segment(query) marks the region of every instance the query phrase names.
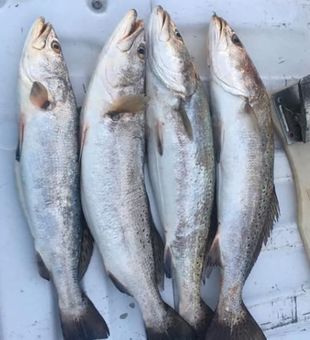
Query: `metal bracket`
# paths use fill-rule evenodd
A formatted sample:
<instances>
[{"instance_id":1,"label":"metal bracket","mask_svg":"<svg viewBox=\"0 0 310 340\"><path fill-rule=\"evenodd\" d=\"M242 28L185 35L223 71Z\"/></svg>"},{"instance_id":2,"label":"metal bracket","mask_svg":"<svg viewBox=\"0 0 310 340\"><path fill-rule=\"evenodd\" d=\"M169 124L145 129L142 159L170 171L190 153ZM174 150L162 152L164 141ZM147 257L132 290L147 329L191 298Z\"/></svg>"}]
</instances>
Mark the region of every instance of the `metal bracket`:
<instances>
[{"instance_id":1,"label":"metal bracket","mask_svg":"<svg viewBox=\"0 0 310 340\"><path fill-rule=\"evenodd\" d=\"M288 144L291 144L297 142L303 142L305 143L310 141L310 74L302 79L296 84L278 92L272 95L272 99L275 107L275 109Z\"/></svg>"}]
</instances>

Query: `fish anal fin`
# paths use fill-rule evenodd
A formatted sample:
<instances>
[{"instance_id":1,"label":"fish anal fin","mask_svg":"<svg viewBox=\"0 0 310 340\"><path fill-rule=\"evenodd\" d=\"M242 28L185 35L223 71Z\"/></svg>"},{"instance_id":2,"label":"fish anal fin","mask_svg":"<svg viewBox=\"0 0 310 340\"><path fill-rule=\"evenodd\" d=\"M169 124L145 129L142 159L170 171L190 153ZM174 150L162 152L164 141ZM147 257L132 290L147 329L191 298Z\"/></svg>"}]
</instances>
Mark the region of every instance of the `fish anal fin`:
<instances>
[{"instance_id":1,"label":"fish anal fin","mask_svg":"<svg viewBox=\"0 0 310 340\"><path fill-rule=\"evenodd\" d=\"M162 156L163 154L163 123L159 121L157 121L155 127L156 142L157 146L158 153Z\"/></svg>"},{"instance_id":2,"label":"fish anal fin","mask_svg":"<svg viewBox=\"0 0 310 340\"><path fill-rule=\"evenodd\" d=\"M93 250L93 245L94 241L90 231L83 217L83 224L82 222L83 228L82 238L81 247L80 257L79 266L79 279L81 280L86 272L90 262L92 256Z\"/></svg>"},{"instance_id":3,"label":"fish anal fin","mask_svg":"<svg viewBox=\"0 0 310 340\"><path fill-rule=\"evenodd\" d=\"M146 105L148 100L146 96L142 94L140 95L126 95L119 97L113 101L105 114L111 116L112 119L114 115L118 115L124 113L130 113L134 114L145 110Z\"/></svg>"},{"instance_id":4,"label":"fish anal fin","mask_svg":"<svg viewBox=\"0 0 310 340\"><path fill-rule=\"evenodd\" d=\"M116 288L121 292L130 296L132 296L128 291L126 287L115 277L112 273L108 272L108 275Z\"/></svg>"},{"instance_id":5,"label":"fish anal fin","mask_svg":"<svg viewBox=\"0 0 310 340\"><path fill-rule=\"evenodd\" d=\"M152 221L151 226L151 235L153 246L154 257L155 263L156 278L156 282L158 286L161 291L164 289L164 246L163 241L157 229L156 228L154 223Z\"/></svg>"},{"instance_id":6,"label":"fish anal fin","mask_svg":"<svg viewBox=\"0 0 310 340\"><path fill-rule=\"evenodd\" d=\"M38 108L46 110L50 104L50 102L48 96L48 92L46 88L42 83L35 81L34 81L31 89L30 96L30 100L34 106L38 107Z\"/></svg>"},{"instance_id":7,"label":"fish anal fin","mask_svg":"<svg viewBox=\"0 0 310 340\"><path fill-rule=\"evenodd\" d=\"M220 253L219 238L219 234L217 233L213 241L209 251L206 258L205 264L205 268L203 273L203 277L209 277L211 273L214 266L221 266Z\"/></svg>"},{"instance_id":8,"label":"fish anal fin","mask_svg":"<svg viewBox=\"0 0 310 340\"><path fill-rule=\"evenodd\" d=\"M50 280L50 275L49 271L46 266L40 254L37 252L36 254L38 270L41 277L47 280Z\"/></svg>"},{"instance_id":9,"label":"fish anal fin","mask_svg":"<svg viewBox=\"0 0 310 340\"><path fill-rule=\"evenodd\" d=\"M19 128L19 132L18 143L16 151L16 161L20 161L22 150L23 141L24 135L24 126L25 128L24 118L23 114L20 115Z\"/></svg>"}]
</instances>

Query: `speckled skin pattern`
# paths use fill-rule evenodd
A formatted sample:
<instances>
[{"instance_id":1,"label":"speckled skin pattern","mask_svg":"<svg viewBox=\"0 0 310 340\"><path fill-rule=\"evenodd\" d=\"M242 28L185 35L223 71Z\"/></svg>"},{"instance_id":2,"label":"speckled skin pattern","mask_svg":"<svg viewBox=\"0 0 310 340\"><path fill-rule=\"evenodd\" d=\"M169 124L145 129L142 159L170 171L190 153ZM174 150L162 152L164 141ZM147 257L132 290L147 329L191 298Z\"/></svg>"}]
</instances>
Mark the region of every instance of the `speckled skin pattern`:
<instances>
[{"instance_id":1,"label":"speckled skin pattern","mask_svg":"<svg viewBox=\"0 0 310 340\"><path fill-rule=\"evenodd\" d=\"M20 92L20 160L18 164L20 175L21 193L28 221L34 240L35 250L41 257L57 290L58 302L62 312L78 316L83 310L83 302L82 293L78 281L78 267L80 255L81 233L81 208L79 190L78 114L76 108L75 100L61 50L55 52L51 46L52 42L59 42L52 26L44 26L44 21L40 18L34 24L29 34L24 48L20 66L19 82ZM48 99L43 108L37 106L30 98L33 82L39 82L47 90Z\"/></svg>"},{"instance_id":2,"label":"speckled skin pattern","mask_svg":"<svg viewBox=\"0 0 310 340\"><path fill-rule=\"evenodd\" d=\"M155 330L159 333L164 332L172 321L161 298L156 284L154 258L151 236L151 220L145 186L143 170L145 155L145 121L144 112L124 112L109 116L109 108L117 102L121 96L140 95L144 93L144 76L145 62L143 57L137 53L139 46L144 45L144 30L137 28L135 11L130 11L123 19L117 27L101 53L99 61L90 83L82 114L82 126L86 132L82 155L82 198L83 208L86 218L104 261L105 268L109 275L121 284L127 292L136 299L140 307L146 327ZM131 43L126 44L127 51L123 49L123 40L129 38Z\"/></svg>"},{"instance_id":3,"label":"speckled skin pattern","mask_svg":"<svg viewBox=\"0 0 310 340\"><path fill-rule=\"evenodd\" d=\"M175 306L180 315L187 321L199 332L205 330L209 311L207 306L202 302L200 294L203 268L213 199L215 175L214 162L213 140L209 108L205 91L182 39L168 13L159 7L154 9L150 19L148 30L148 58L146 76L146 87L149 100L146 116L147 120L147 130L148 168L151 182L161 223L165 233L166 267L169 266L174 284Z\"/></svg>"},{"instance_id":4,"label":"speckled skin pattern","mask_svg":"<svg viewBox=\"0 0 310 340\"><path fill-rule=\"evenodd\" d=\"M222 278L221 291L217 311L217 318L223 323L232 328L246 318L247 313L244 308L242 301L242 289L262 246L263 241L266 241L274 220L278 213L277 203L273 183L274 145L270 103L268 96L256 70L239 39L234 32L223 19L215 16L211 21L209 38L210 44L212 114L214 118L215 135L217 148L217 175L218 233L213 244L218 246L217 261L222 267Z\"/></svg>"}]
</instances>

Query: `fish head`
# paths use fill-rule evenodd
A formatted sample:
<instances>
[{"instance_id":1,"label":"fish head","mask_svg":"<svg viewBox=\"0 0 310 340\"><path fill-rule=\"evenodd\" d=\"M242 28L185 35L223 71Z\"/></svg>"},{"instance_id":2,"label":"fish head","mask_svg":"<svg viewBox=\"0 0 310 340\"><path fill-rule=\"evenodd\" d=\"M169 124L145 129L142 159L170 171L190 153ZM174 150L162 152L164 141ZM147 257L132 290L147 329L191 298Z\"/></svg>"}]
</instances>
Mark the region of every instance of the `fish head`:
<instances>
[{"instance_id":1,"label":"fish head","mask_svg":"<svg viewBox=\"0 0 310 340\"><path fill-rule=\"evenodd\" d=\"M251 60L238 36L235 32L224 19L214 14L211 20L209 28L209 54L211 71L215 77L216 80L229 91L234 94L248 97L253 95L257 89L263 85L258 74Z\"/></svg>"},{"instance_id":2,"label":"fish head","mask_svg":"<svg viewBox=\"0 0 310 340\"><path fill-rule=\"evenodd\" d=\"M104 62L98 67L101 67L100 73L104 80L105 84L109 84L114 88L123 88L129 86L143 87L144 80L145 60L145 50L144 27L143 21L138 19L136 10L133 9L128 11L116 28L105 46L103 53L104 57Z\"/></svg>"},{"instance_id":3,"label":"fish head","mask_svg":"<svg viewBox=\"0 0 310 340\"><path fill-rule=\"evenodd\" d=\"M60 77L68 73L64 61L61 46L53 26L49 23L47 23L43 17L39 17L32 26L26 40L23 51L21 61L21 71L23 75L27 77L30 82L41 81L41 83L45 79L56 77Z\"/></svg>"},{"instance_id":4,"label":"fish head","mask_svg":"<svg viewBox=\"0 0 310 340\"><path fill-rule=\"evenodd\" d=\"M156 6L152 12L149 23L147 35L147 44L148 62L150 67L156 76L170 89L185 97L191 95L195 92L197 85L197 74L190 55L186 47L183 39L175 24L168 13L160 6Z\"/></svg>"}]
</instances>

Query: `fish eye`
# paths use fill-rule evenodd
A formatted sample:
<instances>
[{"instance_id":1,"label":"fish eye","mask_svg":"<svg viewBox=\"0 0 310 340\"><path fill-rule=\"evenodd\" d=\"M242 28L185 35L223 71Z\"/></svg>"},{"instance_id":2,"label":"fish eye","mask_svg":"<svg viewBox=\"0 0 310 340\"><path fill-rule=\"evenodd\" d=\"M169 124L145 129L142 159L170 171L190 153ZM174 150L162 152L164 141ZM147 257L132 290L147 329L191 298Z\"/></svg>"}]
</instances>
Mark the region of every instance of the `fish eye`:
<instances>
[{"instance_id":1,"label":"fish eye","mask_svg":"<svg viewBox=\"0 0 310 340\"><path fill-rule=\"evenodd\" d=\"M240 40L236 34L234 33L231 38L231 40L234 44L238 46L242 46L242 44Z\"/></svg>"},{"instance_id":2,"label":"fish eye","mask_svg":"<svg viewBox=\"0 0 310 340\"><path fill-rule=\"evenodd\" d=\"M140 58L144 58L145 52L145 46L144 44L140 44L138 48L137 47L137 52Z\"/></svg>"},{"instance_id":3,"label":"fish eye","mask_svg":"<svg viewBox=\"0 0 310 340\"><path fill-rule=\"evenodd\" d=\"M61 49L59 42L55 40L53 40L51 44L51 48L57 53L60 53Z\"/></svg>"},{"instance_id":4,"label":"fish eye","mask_svg":"<svg viewBox=\"0 0 310 340\"><path fill-rule=\"evenodd\" d=\"M182 39L182 37L180 33L176 28L174 32L176 37L180 39Z\"/></svg>"}]
</instances>

